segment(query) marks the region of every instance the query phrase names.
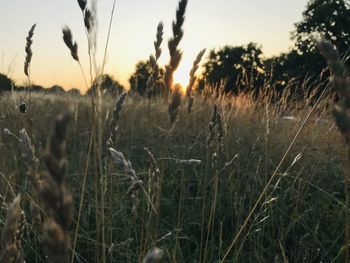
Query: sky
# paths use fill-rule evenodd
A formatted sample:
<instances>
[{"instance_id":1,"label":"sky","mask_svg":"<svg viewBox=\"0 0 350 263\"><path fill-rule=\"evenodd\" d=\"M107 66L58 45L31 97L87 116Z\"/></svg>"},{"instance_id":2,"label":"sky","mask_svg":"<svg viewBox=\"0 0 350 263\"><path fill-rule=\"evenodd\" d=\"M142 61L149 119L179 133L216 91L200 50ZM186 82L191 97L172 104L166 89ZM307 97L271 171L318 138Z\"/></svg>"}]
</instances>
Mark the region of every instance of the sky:
<instances>
[{"instance_id":1,"label":"sky","mask_svg":"<svg viewBox=\"0 0 350 263\"><path fill-rule=\"evenodd\" d=\"M85 74L88 75L89 67L87 44L82 15L76 0L0 0L0 7L1 12L0 21L0 72L9 76L18 84L26 83L26 77L23 72L25 39L31 26L37 24L34 35L32 48L33 52L32 62L30 68L32 82L47 87L57 84L62 86L66 89L78 88L83 92L87 91L79 66L72 58L62 39L62 27L67 25L71 28L74 40L78 42L78 52ZM184 30L184 36L179 46L183 53L183 57L175 76L175 81L185 85L188 81L188 77L193 61L200 50L206 47L208 55L210 50L228 45L235 46L255 42L261 45L265 56L269 57L289 50L292 45L290 38L290 32L294 30L294 24L302 19L302 13L306 6L308 0L188 0ZM135 65L138 61L148 59L149 55L154 53L153 41L155 40L156 28L159 21L164 21L164 40L162 46L163 51L159 62L160 66L167 64L169 60L167 41L172 35L171 24L175 17L178 0L117 0L113 21L105 68L104 72L111 75L124 86L129 87L128 79L135 69ZM102 64L104 50L113 0L96 0L97 4L98 34L96 60L98 65Z\"/></svg>"}]
</instances>

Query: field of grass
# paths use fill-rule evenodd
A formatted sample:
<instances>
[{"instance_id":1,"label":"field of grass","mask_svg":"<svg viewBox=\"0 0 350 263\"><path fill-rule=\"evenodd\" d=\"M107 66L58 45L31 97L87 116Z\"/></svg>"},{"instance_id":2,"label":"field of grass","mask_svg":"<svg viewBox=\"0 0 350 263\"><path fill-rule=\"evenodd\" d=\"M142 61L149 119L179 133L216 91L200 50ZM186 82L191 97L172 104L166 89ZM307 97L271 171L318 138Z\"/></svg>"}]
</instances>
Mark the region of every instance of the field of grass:
<instances>
[{"instance_id":1,"label":"field of grass","mask_svg":"<svg viewBox=\"0 0 350 263\"><path fill-rule=\"evenodd\" d=\"M94 72L96 32L94 14L83 0L77 0L83 16L89 50L90 74L85 76L78 54L78 46L68 25L62 29L63 39L73 58L81 68L89 94L83 96L65 93L55 94L32 92L30 67L35 24L31 28L26 39L24 72L28 81L27 90L0 93L0 224L1 228L0 249L0 263L25 262L48 263L81 262L142 262L146 263L169 262L349 262L349 191L348 187L350 151L350 83L347 72L335 48L326 41L318 41L318 48L325 57L334 76L333 87L339 96L338 103L329 98L329 85L320 84L308 98L293 100L294 95L287 87L280 97L267 83L261 90L259 95L248 92L236 95L210 91L208 82L203 92L194 92L197 70L206 49L201 50L193 64L186 93L172 79L183 55L179 47L182 36L187 0L180 0L172 27L173 35L168 42L170 59L164 70L164 76L160 77L158 59L162 53L163 23L158 23L154 54L148 59L152 69L144 86L145 98L126 90L117 97L101 89L100 79L103 75L112 23L109 26L101 72ZM159 95L154 89L160 84ZM111 11L111 22L114 11L114 5Z\"/></svg>"},{"instance_id":2,"label":"field of grass","mask_svg":"<svg viewBox=\"0 0 350 263\"><path fill-rule=\"evenodd\" d=\"M32 94L31 121L17 109L25 94L8 94L0 98L0 164L2 209L1 226L5 221L6 208L17 194L21 193L21 207L26 215L21 243L26 262L44 262L42 227L36 220L38 214L33 212L33 203L42 204L32 175L45 176L44 152L54 125L56 116L66 109L70 109L71 115L67 133L66 158L69 164L65 177L67 189L73 196L73 219L68 231L72 244L76 237L75 262L140 262L150 248L159 247L163 252L163 262L220 262L238 231L311 108L299 104L293 109L286 109L261 101L254 101L246 94L233 99L195 97L193 111L188 115L185 100L174 124L170 124L166 104L161 100L152 99L148 115L148 100L127 96L119 114L118 127L113 148L122 153L131 164L136 176L143 183L136 183L124 165L116 161L104 145L102 151L104 170L103 177L98 179L92 151L89 158L89 145L93 124L90 98ZM345 197L342 170L343 145L338 131L325 106L322 102L305 126L245 229L227 257L227 262L339 262L343 258ZM28 131L36 157L41 161L36 173L30 167L27 156L19 137L19 131L24 128ZM112 98L103 98L101 117L104 130L103 142L107 141L110 131L109 126L115 102ZM211 145L207 143L214 104L221 116L223 133L215 124ZM76 226L86 165L87 169L87 180L77 236ZM43 218L53 216L44 208L41 212ZM145 147L154 155L153 164Z\"/></svg>"}]
</instances>

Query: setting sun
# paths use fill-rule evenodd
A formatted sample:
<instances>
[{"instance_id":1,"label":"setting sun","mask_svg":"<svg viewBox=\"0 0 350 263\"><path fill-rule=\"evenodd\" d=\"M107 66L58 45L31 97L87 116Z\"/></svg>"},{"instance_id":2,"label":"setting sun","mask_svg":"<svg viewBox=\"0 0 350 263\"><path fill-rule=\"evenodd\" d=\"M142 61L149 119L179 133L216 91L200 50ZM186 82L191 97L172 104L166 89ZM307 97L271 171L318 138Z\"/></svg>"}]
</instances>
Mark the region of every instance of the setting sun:
<instances>
[{"instance_id":1,"label":"setting sun","mask_svg":"<svg viewBox=\"0 0 350 263\"><path fill-rule=\"evenodd\" d=\"M189 82L189 70L187 73L184 69L184 67L182 67L175 71L174 76L174 84L179 84L181 86L181 90L184 95L186 93L186 89Z\"/></svg>"}]
</instances>

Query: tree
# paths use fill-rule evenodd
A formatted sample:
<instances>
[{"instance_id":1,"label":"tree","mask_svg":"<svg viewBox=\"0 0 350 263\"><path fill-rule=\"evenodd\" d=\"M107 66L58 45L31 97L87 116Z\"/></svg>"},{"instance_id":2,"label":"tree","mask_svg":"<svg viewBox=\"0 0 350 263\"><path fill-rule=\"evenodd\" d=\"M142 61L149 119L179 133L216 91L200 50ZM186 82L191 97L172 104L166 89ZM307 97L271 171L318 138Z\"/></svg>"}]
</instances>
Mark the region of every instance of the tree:
<instances>
[{"instance_id":1,"label":"tree","mask_svg":"<svg viewBox=\"0 0 350 263\"><path fill-rule=\"evenodd\" d=\"M61 86L55 85L51 87L46 89L45 92L48 94L64 94L65 92L65 91Z\"/></svg>"},{"instance_id":2,"label":"tree","mask_svg":"<svg viewBox=\"0 0 350 263\"><path fill-rule=\"evenodd\" d=\"M310 92L313 88L313 83L317 82L317 87L320 93L323 87L321 83L329 77L328 73L320 75L323 69L327 67L325 61L316 49L315 40L321 36L329 39L332 43L338 47L342 54L346 53L350 47L350 11L348 3L343 0L310 0L308 3L304 12L302 21L295 24L295 30L292 34L291 38L296 42L291 51L269 59L265 61L265 67L270 76L270 80L279 92L287 87L300 96Z\"/></svg>"},{"instance_id":3,"label":"tree","mask_svg":"<svg viewBox=\"0 0 350 263\"><path fill-rule=\"evenodd\" d=\"M136 64L136 68L134 73L130 76L129 80L130 86L130 90L139 94L142 96L146 95L146 84L152 73L154 69L154 71L158 72L157 76L159 76L154 80L153 89L153 95L160 94L162 88L163 88L164 84L163 80L164 72L161 68L157 67L153 69L151 64L150 61L140 61Z\"/></svg>"},{"instance_id":4,"label":"tree","mask_svg":"<svg viewBox=\"0 0 350 263\"><path fill-rule=\"evenodd\" d=\"M10 91L11 91L13 86L13 81L5 75L0 73L0 96L3 92Z\"/></svg>"},{"instance_id":5,"label":"tree","mask_svg":"<svg viewBox=\"0 0 350 263\"><path fill-rule=\"evenodd\" d=\"M350 10L348 1L340 0L310 0L307 5L306 9L303 13L303 20L295 24L296 29L292 34L292 39L296 40L295 45L296 49L301 54L312 53L317 52L315 45L314 37L317 37L321 35L332 42L333 44L337 46L341 53L345 52L350 46Z\"/></svg>"},{"instance_id":6,"label":"tree","mask_svg":"<svg viewBox=\"0 0 350 263\"><path fill-rule=\"evenodd\" d=\"M125 88L117 81L113 79L110 75L106 74L103 75L99 77L101 78L99 80L95 80L94 85L87 91L87 95L91 95L92 93L95 89L97 83L99 82L101 94L104 95L113 96L115 97L125 90Z\"/></svg>"},{"instance_id":7,"label":"tree","mask_svg":"<svg viewBox=\"0 0 350 263\"><path fill-rule=\"evenodd\" d=\"M242 90L247 90L261 86L263 79L262 73L263 71L263 64L261 58L262 54L261 47L254 43L250 43L246 46L239 46L235 47L231 46L226 46L218 50L212 50L209 55L208 61L204 65L205 70L203 76L204 80L209 84L213 86L223 85L224 91L227 92L232 92L236 93Z\"/></svg>"}]
</instances>

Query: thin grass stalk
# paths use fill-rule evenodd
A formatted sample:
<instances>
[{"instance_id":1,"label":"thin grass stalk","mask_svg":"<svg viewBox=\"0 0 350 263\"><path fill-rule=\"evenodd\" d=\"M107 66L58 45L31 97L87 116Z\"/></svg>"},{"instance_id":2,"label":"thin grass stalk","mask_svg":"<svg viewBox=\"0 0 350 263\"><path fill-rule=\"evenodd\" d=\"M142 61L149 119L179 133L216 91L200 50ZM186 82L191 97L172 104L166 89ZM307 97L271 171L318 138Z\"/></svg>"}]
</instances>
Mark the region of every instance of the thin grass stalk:
<instances>
[{"instance_id":1,"label":"thin grass stalk","mask_svg":"<svg viewBox=\"0 0 350 263\"><path fill-rule=\"evenodd\" d=\"M32 125L31 106L31 90L32 84L30 74L30 65L32 58L33 53L31 48L33 41L34 29L35 31L36 24L33 24L28 33L28 35L26 39L26 43L25 50L26 54L24 66L24 72L27 77L28 83L27 91L28 97L28 108L27 119L30 133L32 133Z\"/></svg>"},{"instance_id":2,"label":"thin grass stalk","mask_svg":"<svg viewBox=\"0 0 350 263\"><path fill-rule=\"evenodd\" d=\"M80 222L82 211L83 203L85 195L86 187L86 183L89 165L91 152L92 146L92 141L94 135L94 131L92 131L91 134L89 144L88 152L87 156L87 160L85 166L83 178L83 183L81 192L80 197L80 201L79 205L78 214L76 225L75 233L74 238L72 249L71 263L75 262L74 261L74 257L76 248L76 246L78 238Z\"/></svg>"}]
</instances>

